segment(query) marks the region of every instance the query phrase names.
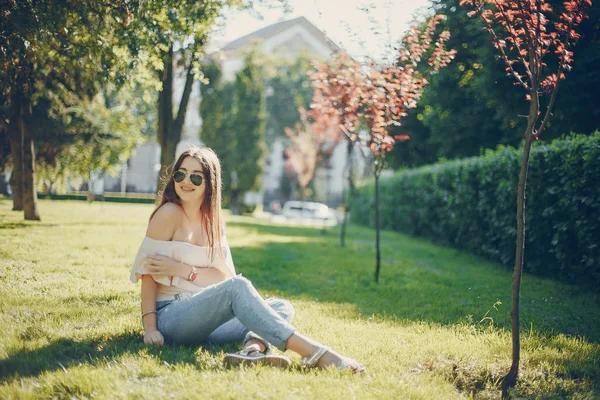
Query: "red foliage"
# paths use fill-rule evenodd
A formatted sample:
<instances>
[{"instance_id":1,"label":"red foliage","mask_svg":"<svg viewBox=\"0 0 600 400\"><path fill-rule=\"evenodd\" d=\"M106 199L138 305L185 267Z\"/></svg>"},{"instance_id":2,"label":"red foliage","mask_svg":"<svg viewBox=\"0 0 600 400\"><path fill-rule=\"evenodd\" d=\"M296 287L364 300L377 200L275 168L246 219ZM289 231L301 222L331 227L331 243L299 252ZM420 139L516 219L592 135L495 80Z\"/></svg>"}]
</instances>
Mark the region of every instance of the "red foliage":
<instances>
[{"instance_id":1,"label":"red foliage","mask_svg":"<svg viewBox=\"0 0 600 400\"><path fill-rule=\"evenodd\" d=\"M483 20L495 46L501 53L506 65L507 73L513 76L517 83L530 92L536 89L540 94L552 92L558 85L559 81L565 78L563 71L570 71L573 54L567 49L579 36L575 29L585 17L583 9L592 5L591 0L564 1L564 12L557 16L549 3L543 0L523 0L517 1L495 0L461 0L460 5L471 7L470 16L479 15ZM551 72L546 61L547 57L553 54L556 58L559 72ZM503 34L499 34L494 26L497 22L502 28ZM522 64L524 73L513 65L518 63Z\"/></svg>"},{"instance_id":2,"label":"red foliage","mask_svg":"<svg viewBox=\"0 0 600 400\"><path fill-rule=\"evenodd\" d=\"M358 112L361 87L363 83L363 76L361 72L361 66L346 53L338 53L329 63L314 63L315 70L310 76L314 90L314 94L308 116L314 120L314 124L317 132L322 132L330 126L333 120L351 140L356 140L359 125Z\"/></svg>"},{"instance_id":3,"label":"red foliage","mask_svg":"<svg viewBox=\"0 0 600 400\"><path fill-rule=\"evenodd\" d=\"M313 178L318 164L328 159L331 155L336 145L340 138L338 131L335 126L330 123L327 125L323 125L326 121L319 121L318 124L309 122L308 114L305 109L299 108L301 123L297 123L294 128L287 127L284 129L286 136L290 139L290 143L284 152L286 157L285 166L285 170L289 178L295 178L298 184L298 188L303 191Z\"/></svg>"},{"instance_id":4,"label":"red foliage","mask_svg":"<svg viewBox=\"0 0 600 400\"><path fill-rule=\"evenodd\" d=\"M414 25L403 39L396 64L381 68L373 64L361 68L358 63L345 54L341 54L328 64L315 64L316 71L311 76L315 93L311 106L311 117L318 121L335 120L349 140L362 142L371 150L374 156L375 171L377 174L382 170L386 153L392 150L397 140L408 140L408 135L390 136L388 130L391 125L400 125L401 118L407 115L408 110L416 106L424 88L428 83L428 76L436 72L450 62L455 54L455 50L446 50L445 43L451 34L446 30L436 36L437 27L444 17L439 14L430 19L423 29ZM361 136L359 130L360 123L368 129L367 136Z\"/></svg>"},{"instance_id":5,"label":"red foliage","mask_svg":"<svg viewBox=\"0 0 600 400\"><path fill-rule=\"evenodd\" d=\"M574 31L584 18L583 9L592 3L588 0L564 1L564 12L557 16L550 5L544 0L520 0L516 1L496 0L461 0L460 4L474 8L468 15L479 15L483 20L495 46L499 51L505 63L507 73L515 79L517 84L525 88L527 100L530 106L523 148L521 167L517 189L517 216L516 245L511 316L512 324L512 364L510 370L502 379L502 398L509 398L509 389L515 386L517 379L520 359L519 310L520 288L525 246L525 196L531 146L533 139L537 139L549 120L560 81L565 78L564 72L570 70L572 61L572 54L567 48L580 36ZM538 125L538 120L541 114L540 95L550 93L542 121ZM548 66L547 59L555 55L556 71Z\"/></svg>"}]
</instances>

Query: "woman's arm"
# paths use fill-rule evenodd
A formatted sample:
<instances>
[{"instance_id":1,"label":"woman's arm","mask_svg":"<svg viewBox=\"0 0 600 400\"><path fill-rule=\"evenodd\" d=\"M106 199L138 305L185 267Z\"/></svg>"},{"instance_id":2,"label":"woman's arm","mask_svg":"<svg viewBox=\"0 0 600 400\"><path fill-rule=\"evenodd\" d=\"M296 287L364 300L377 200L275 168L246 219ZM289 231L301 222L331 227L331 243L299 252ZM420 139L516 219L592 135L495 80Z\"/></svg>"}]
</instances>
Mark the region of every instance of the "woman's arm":
<instances>
[{"instance_id":1,"label":"woman's arm","mask_svg":"<svg viewBox=\"0 0 600 400\"><path fill-rule=\"evenodd\" d=\"M146 313L148 311L156 311L156 297L158 289L158 285L150 275L143 275L141 287L142 323L144 331L144 343L148 344L152 344L160 346L164 345L164 339L161 333L157 329L157 325L156 312Z\"/></svg>"},{"instance_id":2,"label":"woman's arm","mask_svg":"<svg viewBox=\"0 0 600 400\"><path fill-rule=\"evenodd\" d=\"M164 343L163 335L157 330L156 305L156 298L158 291L158 284L151 275L146 274L142 275L141 294L142 320L144 331L144 343L162 346ZM181 209L176 204L166 203L154 214L147 228L146 235L152 239L159 240L171 240L174 233L181 222Z\"/></svg>"},{"instance_id":3,"label":"woman's arm","mask_svg":"<svg viewBox=\"0 0 600 400\"><path fill-rule=\"evenodd\" d=\"M218 283L227 279L227 275L218 268L203 266L193 266L177 261L170 257L155 254L146 256L147 261L146 270L152 275L156 275L179 276L187 281L195 267L196 276L192 283L198 286L203 287Z\"/></svg>"}]
</instances>

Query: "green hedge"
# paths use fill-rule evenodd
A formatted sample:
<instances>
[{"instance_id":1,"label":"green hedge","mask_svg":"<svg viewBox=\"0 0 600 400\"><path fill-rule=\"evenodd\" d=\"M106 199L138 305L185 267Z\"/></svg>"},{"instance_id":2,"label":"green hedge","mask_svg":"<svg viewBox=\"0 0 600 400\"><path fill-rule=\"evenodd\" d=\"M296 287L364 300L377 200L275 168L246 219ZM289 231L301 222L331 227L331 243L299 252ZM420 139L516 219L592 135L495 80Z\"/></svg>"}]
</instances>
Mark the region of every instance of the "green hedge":
<instances>
[{"instance_id":1,"label":"green hedge","mask_svg":"<svg viewBox=\"0 0 600 400\"><path fill-rule=\"evenodd\" d=\"M516 190L521 160L521 150L510 148L499 148L480 157L444 162L412 170L402 171L380 181L382 227L421 236L495 260L511 267L514 263L516 232ZM582 281L600 283L600 131L590 136L572 135L549 144L533 143L527 187L525 271L570 281ZM357 201L353 202L352 219L359 223L374 226L374 185L371 181L360 189Z\"/></svg>"},{"instance_id":2,"label":"green hedge","mask_svg":"<svg viewBox=\"0 0 600 400\"><path fill-rule=\"evenodd\" d=\"M153 204L155 203L155 199L154 195L148 196L144 194L137 195L133 194L134 195L130 194L126 196L118 195L109 195L99 196L93 200L96 201L112 202L127 203L134 203ZM49 195L38 193L38 198L44 199L59 200L82 200L87 201L88 199L87 195L78 193L74 194L53 194Z\"/></svg>"}]
</instances>

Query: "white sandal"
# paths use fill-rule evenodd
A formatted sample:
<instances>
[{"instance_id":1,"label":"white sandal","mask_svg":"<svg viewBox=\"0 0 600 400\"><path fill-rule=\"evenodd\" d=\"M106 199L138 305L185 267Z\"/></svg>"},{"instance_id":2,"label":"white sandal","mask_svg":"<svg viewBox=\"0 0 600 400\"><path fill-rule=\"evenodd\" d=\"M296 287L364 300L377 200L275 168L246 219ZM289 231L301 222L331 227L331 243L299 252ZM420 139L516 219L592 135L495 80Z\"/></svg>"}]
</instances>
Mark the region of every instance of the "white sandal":
<instances>
[{"instance_id":1,"label":"white sandal","mask_svg":"<svg viewBox=\"0 0 600 400\"><path fill-rule=\"evenodd\" d=\"M326 368L331 366L341 370L345 369L349 369L355 372L360 372L362 373L366 371L366 368L361 364L355 360L348 358L342 356L342 360L336 364L327 365ZM308 368L317 368L319 361L324 354L331 350L329 347L324 346L317 349L314 354L310 357L304 358L302 360L302 365ZM357 368L353 368L353 364L357 364L359 366Z\"/></svg>"},{"instance_id":2,"label":"white sandal","mask_svg":"<svg viewBox=\"0 0 600 400\"><path fill-rule=\"evenodd\" d=\"M254 350L242 350L236 353L226 354L223 361L225 365L232 366L232 367L244 365L249 366L249 365L258 364L281 368L289 368L291 364L291 360L286 356L278 354L273 354L266 351L262 352L252 349Z\"/></svg>"}]
</instances>

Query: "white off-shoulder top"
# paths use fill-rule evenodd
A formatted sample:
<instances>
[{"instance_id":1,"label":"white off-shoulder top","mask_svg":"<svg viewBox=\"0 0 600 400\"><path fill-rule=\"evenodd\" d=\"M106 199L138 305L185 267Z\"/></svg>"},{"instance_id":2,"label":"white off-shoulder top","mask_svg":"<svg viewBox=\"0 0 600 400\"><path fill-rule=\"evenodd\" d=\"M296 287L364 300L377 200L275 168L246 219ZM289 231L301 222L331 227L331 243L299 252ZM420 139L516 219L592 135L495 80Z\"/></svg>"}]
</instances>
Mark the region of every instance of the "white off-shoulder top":
<instances>
[{"instance_id":1,"label":"white off-shoulder top","mask_svg":"<svg viewBox=\"0 0 600 400\"><path fill-rule=\"evenodd\" d=\"M228 278L233 278L236 274L229 246L225 237L222 238L221 243L223 250L224 259L220 257L219 253L215 251L214 260L211 261L209 253L209 247L194 245L186 242L176 241L163 241L145 237L138 251L130 270L130 279L133 283L137 283L141 276L148 273L144 266L146 255L157 253L160 255L170 257L177 261L193 266L202 267L211 267L216 268L225 273ZM200 292L205 288L197 282L193 283L178 276L153 276L154 280L159 284L157 295L173 295L185 292Z\"/></svg>"}]
</instances>

